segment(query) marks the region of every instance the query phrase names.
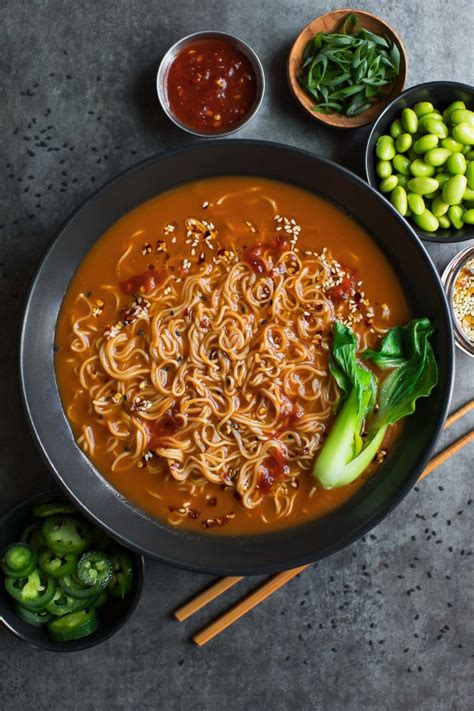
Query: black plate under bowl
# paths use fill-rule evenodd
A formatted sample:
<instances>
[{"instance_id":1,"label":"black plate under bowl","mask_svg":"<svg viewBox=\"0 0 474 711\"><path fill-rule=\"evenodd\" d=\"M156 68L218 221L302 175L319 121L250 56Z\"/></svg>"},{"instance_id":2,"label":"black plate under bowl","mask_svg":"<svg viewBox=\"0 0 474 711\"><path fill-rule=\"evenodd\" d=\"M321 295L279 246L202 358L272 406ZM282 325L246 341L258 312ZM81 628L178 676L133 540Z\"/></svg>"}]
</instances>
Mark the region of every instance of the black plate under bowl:
<instances>
[{"instance_id":1,"label":"black plate under bowl","mask_svg":"<svg viewBox=\"0 0 474 711\"><path fill-rule=\"evenodd\" d=\"M458 100L464 101L469 109L474 110L474 86L456 82L444 81L435 81L414 86L404 91L389 104L374 123L367 142L365 152L365 168L367 179L370 185L376 189L380 181L375 171L376 164L375 149L377 140L380 136L389 132L390 125L401 113L404 108L411 108L418 102L427 100L442 111L451 103ZM410 224L419 237L424 241L436 243L452 243L463 242L474 238L474 226L466 224L459 230L453 228L445 230L441 229L434 233L429 233L420 229L410 221Z\"/></svg>"},{"instance_id":2,"label":"black plate under bowl","mask_svg":"<svg viewBox=\"0 0 474 711\"><path fill-rule=\"evenodd\" d=\"M21 380L25 406L36 442L61 486L85 513L126 545L167 563L192 570L222 574L254 574L284 569L316 560L348 544L380 521L409 491L428 459L444 422L449 402L453 379L453 338L449 312L444 292L437 273L423 246L407 223L384 198L355 175L333 163L297 149L260 141L223 140L203 143L154 157L132 168L99 190L65 223L46 253L33 281L24 314L20 352ZM76 268L96 240L123 215L141 203L170 188L191 181L217 175L257 175L281 180L303 187L336 203L369 232L390 261L402 282L414 314L428 316L435 325L434 345L439 365L439 385L428 399L420 401L401 439L377 473L348 504L328 517L299 527L257 536L214 536L192 533L172 528L149 516L120 495L94 467L76 444L62 409L55 377L53 350L56 322L63 297Z\"/></svg>"},{"instance_id":3,"label":"black plate under bowl","mask_svg":"<svg viewBox=\"0 0 474 711\"><path fill-rule=\"evenodd\" d=\"M50 639L46 627L36 627L23 621L15 612L14 601L4 588L4 574L0 570L0 619L11 632L22 640L39 649L61 653L79 651L98 645L114 636L126 623L134 612L141 596L144 571L144 557L135 553L131 553L133 568L133 582L131 591L123 599L113 598L103 607L98 610L99 620L98 629L89 636L65 642L57 642ZM37 494L21 501L0 518L0 554L9 545L17 541L25 527L34 520L32 514L33 507L46 501L54 500L58 495L57 491Z\"/></svg>"}]
</instances>

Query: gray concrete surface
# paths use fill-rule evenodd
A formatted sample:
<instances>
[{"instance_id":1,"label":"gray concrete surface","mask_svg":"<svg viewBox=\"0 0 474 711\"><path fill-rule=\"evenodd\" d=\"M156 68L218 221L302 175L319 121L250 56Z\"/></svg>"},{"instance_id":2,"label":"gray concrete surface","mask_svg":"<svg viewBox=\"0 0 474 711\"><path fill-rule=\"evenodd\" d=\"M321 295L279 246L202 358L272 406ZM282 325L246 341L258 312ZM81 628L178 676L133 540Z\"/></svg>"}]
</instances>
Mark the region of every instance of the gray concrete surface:
<instances>
[{"instance_id":1,"label":"gray concrete surface","mask_svg":"<svg viewBox=\"0 0 474 711\"><path fill-rule=\"evenodd\" d=\"M180 711L264 709L271 711L409 711L462 710L472 708L472 446L427 479L370 535L300 576L203 650L190 644L189 635L228 603L219 602L195 620L179 625L170 618L170 610L209 582L209 577L176 570L149 561L143 598L134 618L119 636L100 647L70 656L40 653L0 630L0 706L4 711L56 709L87 711L125 709ZM0 511L47 484L49 477L33 445L19 401L16 374L17 337L23 298L36 263L60 223L90 192L128 166L153 153L191 140L166 120L155 100L154 75L161 54L180 36L205 27L230 30L249 42L260 55L267 73L268 89L260 114L239 136L271 139L310 149L361 172L361 150L368 131L335 133L318 126L295 105L285 82L285 61L292 39L311 18L343 4L310 0L237 1L114 0L66 2L58 0L3 0L0 6L2 34L0 46L1 100L0 267L0 403ZM364 7L385 17L401 34L409 54L409 85L433 79L453 79L473 83L472 4L469 0L401 0L397 2L366 0ZM473 396L474 363L458 352L454 408ZM440 270L457 250L456 246L428 247ZM473 426L473 415L441 437L440 449ZM257 580L247 580L226 601L257 585Z\"/></svg>"}]
</instances>

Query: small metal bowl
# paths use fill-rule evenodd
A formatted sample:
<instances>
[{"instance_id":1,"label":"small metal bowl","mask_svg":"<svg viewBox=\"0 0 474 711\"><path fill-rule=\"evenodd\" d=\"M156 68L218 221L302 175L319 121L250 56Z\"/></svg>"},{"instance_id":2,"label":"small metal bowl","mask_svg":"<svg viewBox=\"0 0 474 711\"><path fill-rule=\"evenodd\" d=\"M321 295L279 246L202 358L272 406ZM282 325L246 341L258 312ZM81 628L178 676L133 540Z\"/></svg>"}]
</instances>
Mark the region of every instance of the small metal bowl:
<instances>
[{"instance_id":1,"label":"small metal bowl","mask_svg":"<svg viewBox=\"0 0 474 711\"><path fill-rule=\"evenodd\" d=\"M141 595L144 571L144 556L128 551L133 563L133 580L131 592L123 599L115 598L99 610L99 628L89 636L65 642L58 642L51 640L45 628L31 625L19 618L14 609L14 602L5 589L3 583L4 574L0 570L0 624L3 622L8 630L18 637L31 645L44 650L55 652L71 652L83 650L97 645L111 638L125 625L135 610ZM35 495L22 501L3 515L0 520L0 554L8 544L17 541L22 531L32 521L32 508L46 500L50 501L61 494L55 491Z\"/></svg>"},{"instance_id":2,"label":"small metal bowl","mask_svg":"<svg viewBox=\"0 0 474 711\"><path fill-rule=\"evenodd\" d=\"M217 31L200 31L183 37L168 49L161 62L158 69L156 83L158 98L163 109L170 120L181 129L193 135L205 138L222 137L235 133L249 123L258 111L263 99L265 88L265 78L262 65L257 55L251 47L235 36L229 33ZM248 113L240 123L229 129L218 132L203 132L196 130L180 121L171 110L167 92L167 76L170 66L178 54L187 46L195 41L207 39L222 39L231 43L247 57L251 64L255 74L257 85L257 91L254 103Z\"/></svg>"},{"instance_id":3,"label":"small metal bowl","mask_svg":"<svg viewBox=\"0 0 474 711\"><path fill-rule=\"evenodd\" d=\"M467 338L461 328L453 308L453 288L460 271L466 264L470 260L474 259L474 247L472 246L465 249L454 257L443 272L441 279L444 285L451 312L455 342L459 349L470 356L474 358L474 343Z\"/></svg>"}]
</instances>

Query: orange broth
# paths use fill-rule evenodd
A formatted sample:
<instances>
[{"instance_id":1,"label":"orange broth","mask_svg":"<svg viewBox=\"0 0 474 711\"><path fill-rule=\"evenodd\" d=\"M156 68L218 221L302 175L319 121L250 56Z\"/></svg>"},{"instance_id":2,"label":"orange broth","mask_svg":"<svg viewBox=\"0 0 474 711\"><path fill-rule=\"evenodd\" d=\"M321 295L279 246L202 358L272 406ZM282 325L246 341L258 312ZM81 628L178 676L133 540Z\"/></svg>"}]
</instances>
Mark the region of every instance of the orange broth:
<instances>
[{"instance_id":1,"label":"orange broth","mask_svg":"<svg viewBox=\"0 0 474 711\"><path fill-rule=\"evenodd\" d=\"M131 211L110 228L97 242L79 266L66 293L57 324L55 361L57 380L64 409L74 406L75 422L69 421L74 435L78 439L82 424L97 423L97 416L90 403L87 391L82 390L71 357L71 325L78 315L76 299L81 292L89 295L92 300L99 298L105 302L103 313L98 321L102 327L112 322L129 299L125 293L119 308L102 285L117 285L116 264L133 239L140 245L166 239L168 252L189 256L189 247L179 226L189 216L213 221L219 233L219 242L223 247L242 243L248 248L255 244L255 237L245 224L246 219L263 229L274 220L275 209L269 200L256 200L251 188L258 186L275 203L279 214L292 216L302 228L298 243L299 250L320 250L326 246L337 260L358 273L365 293L373 305L387 304L391 313L385 322L386 328L405 323L410 317L409 308L395 273L377 246L362 228L334 205L302 189L279 182L253 177L221 177L188 184L160 195ZM191 506L206 516L218 517L232 511L236 516L222 528L213 528L208 532L228 535L268 532L269 528L290 527L327 514L339 507L351 497L375 471L376 465L372 464L362 477L351 485L328 491L317 488L309 471L300 475L297 499L292 514L269 525L261 517L273 504L271 497L264 497L262 505L248 511L234 496L234 489L208 482L201 495L193 497ZM145 511L163 520L167 519L172 508L182 506L183 496L172 477L159 476L135 465L119 471L111 471L112 454L106 451L105 442L109 431L95 427L95 454L89 457L100 473L120 492ZM127 277L143 273L156 258L155 254L143 254L143 249L135 249L127 261ZM182 527L202 532L201 519L185 518ZM383 447L390 449L400 430L397 424L388 433ZM226 193L240 193L225 201L225 209L213 210L213 204ZM163 227L170 223L178 223L173 244L170 235L163 237Z\"/></svg>"}]
</instances>

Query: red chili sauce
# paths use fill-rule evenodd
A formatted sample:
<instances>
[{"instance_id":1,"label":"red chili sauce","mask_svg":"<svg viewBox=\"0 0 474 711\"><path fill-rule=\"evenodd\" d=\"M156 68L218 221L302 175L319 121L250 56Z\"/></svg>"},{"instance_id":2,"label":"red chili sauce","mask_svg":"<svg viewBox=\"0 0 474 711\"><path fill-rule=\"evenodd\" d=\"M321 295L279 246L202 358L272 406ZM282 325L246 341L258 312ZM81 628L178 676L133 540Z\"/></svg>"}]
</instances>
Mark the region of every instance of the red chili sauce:
<instances>
[{"instance_id":1,"label":"red chili sauce","mask_svg":"<svg viewBox=\"0 0 474 711\"><path fill-rule=\"evenodd\" d=\"M167 93L171 111L178 120L191 128L201 132L220 133L232 128L242 122L251 109L256 97L256 77L250 61L233 43L218 39L205 39L193 43L185 47L176 57L170 66L167 77Z\"/></svg>"}]
</instances>

